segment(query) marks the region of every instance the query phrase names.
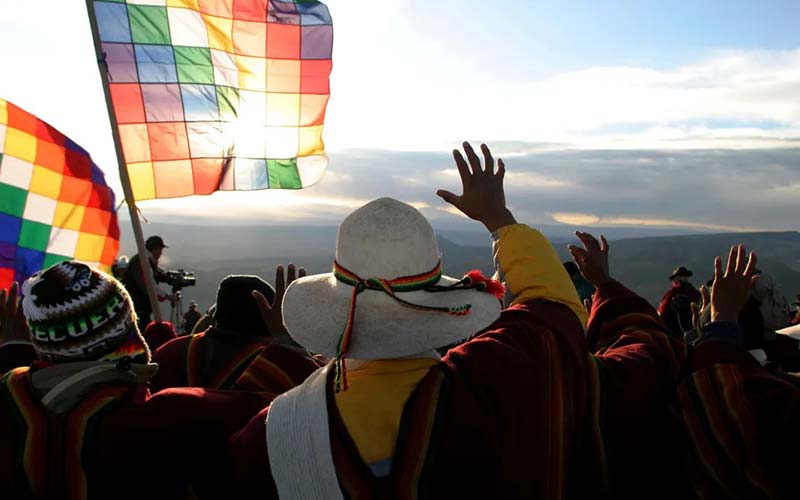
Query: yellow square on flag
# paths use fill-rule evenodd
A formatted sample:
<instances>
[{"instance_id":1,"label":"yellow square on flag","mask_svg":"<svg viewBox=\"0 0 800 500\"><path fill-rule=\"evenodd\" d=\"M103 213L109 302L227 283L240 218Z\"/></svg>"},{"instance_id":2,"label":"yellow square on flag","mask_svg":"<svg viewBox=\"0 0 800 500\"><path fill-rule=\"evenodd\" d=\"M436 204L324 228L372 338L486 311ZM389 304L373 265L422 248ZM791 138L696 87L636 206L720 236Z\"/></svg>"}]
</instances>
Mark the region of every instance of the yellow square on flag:
<instances>
[{"instance_id":1,"label":"yellow square on flag","mask_svg":"<svg viewBox=\"0 0 800 500\"><path fill-rule=\"evenodd\" d=\"M12 156L33 163L36 157L36 138L29 134L15 128L9 128L6 132L5 146L2 154Z\"/></svg>"},{"instance_id":2,"label":"yellow square on flag","mask_svg":"<svg viewBox=\"0 0 800 500\"><path fill-rule=\"evenodd\" d=\"M53 221L54 226L78 231L80 230L84 215L86 206L82 205L78 205L66 202L59 201L56 208Z\"/></svg>"},{"instance_id":3,"label":"yellow square on flag","mask_svg":"<svg viewBox=\"0 0 800 500\"><path fill-rule=\"evenodd\" d=\"M74 256L76 260L92 262L99 262L102 254L105 241L105 236L97 235L90 233L80 233L76 250Z\"/></svg>"},{"instance_id":4,"label":"yellow square on flag","mask_svg":"<svg viewBox=\"0 0 800 500\"><path fill-rule=\"evenodd\" d=\"M54 199L58 199L62 181L63 175L47 168L35 165L30 185L30 191Z\"/></svg>"}]
</instances>

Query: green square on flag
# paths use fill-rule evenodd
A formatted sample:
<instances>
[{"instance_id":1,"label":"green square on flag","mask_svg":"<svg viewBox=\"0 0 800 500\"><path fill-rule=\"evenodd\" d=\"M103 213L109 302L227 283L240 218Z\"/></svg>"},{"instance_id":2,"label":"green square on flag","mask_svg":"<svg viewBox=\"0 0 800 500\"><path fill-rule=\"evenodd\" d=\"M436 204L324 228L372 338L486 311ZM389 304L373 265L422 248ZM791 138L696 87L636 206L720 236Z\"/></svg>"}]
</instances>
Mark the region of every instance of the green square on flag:
<instances>
[{"instance_id":1,"label":"green square on flag","mask_svg":"<svg viewBox=\"0 0 800 500\"><path fill-rule=\"evenodd\" d=\"M72 258L70 257L47 253L45 257L43 265L43 269L46 269L53 265L61 262L66 261L72 260Z\"/></svg>"},{"instance_id":2,"label":"green square on flag","mask_svg":"<svg viewBox=\"0 0 800 500\"><path fill-rule=\"evenodd\" d=\"M169 32L169 26L166 7L154 6L131 5L127 5L130 22L131 35L134 43L167 45L171 43Z\"/></svg>"},{"instance_id":3,"label":"green square on flag","mask_svg":"<svg viewBox=\"0 0 800 500\"><path fill-rule=\"evenodd\" d=\"M4 213L18 217L22 217L24 210L28 192L19 188L2 183L0 183L0 213Z\"/></svg>"},{"instance_id":4,"label":"green square on flag","mask_svg":"<svg viewBox=\"0 0 800 500\"><path fill-rule=\"evenodd\" d=\"M48 245L51 230L51 226L37 222L23 219L18 243L19 246L34 250L45 251Z\"/></svg>"},{"instance_id":5,"label":"green square on flag","mask_svg":"<svg viewBox=\"0 0 800 500\"><path fill-rule=\"evenodd\" d=\"M239 89L223 86L216 86L217 94L217 98L220 115L223 119L228 118L235 118L237 115L237 110L239 106Z\"/></svg>"},{"instance_id":6,"label":"green square on flag","mask_svg":"<svg viewBox=\"0 0 800 500\"><path fill-rule=\"evenodd\" d=\"M185 47L175 46L174 53L178 76L178 80L182 83L214 84L214 72L211 60L211 54L209 48L195 47Z\"/></svg>"},{"instance_id":7,"label":"green square on flag","mask_svg":"<svg viewBox=\"0 0 800 500\"><path fill-rule=\"evenodd\" d=\"M297 167L297 163L295 159L279 160L273 160L271 159L267 161L267 168L269 179L269 184L270 188L291 189L302 189L302 184L301 179Z\"/></svg>"}]
</instances>

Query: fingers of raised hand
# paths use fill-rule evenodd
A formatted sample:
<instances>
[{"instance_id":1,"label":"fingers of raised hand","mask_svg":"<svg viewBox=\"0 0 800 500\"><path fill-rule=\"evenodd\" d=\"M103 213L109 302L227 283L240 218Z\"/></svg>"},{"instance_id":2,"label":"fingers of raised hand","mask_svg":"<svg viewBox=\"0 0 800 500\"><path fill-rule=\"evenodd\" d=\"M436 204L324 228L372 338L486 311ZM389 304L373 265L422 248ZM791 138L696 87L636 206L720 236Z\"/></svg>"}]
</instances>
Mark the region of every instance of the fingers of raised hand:
<instances>
[{"instance_id":1,"label":"fingers of raised hand","mask_svg":"<svg viewBox=\"0 0 800 500\"><path fill-rule=\"evenodd\" d=\"M584 249L574 245L568 245L568 250L572 256L574 260L579 267L583 268L589 256L588 252Z\"/></svg>"},{"instance_id":2,"label":"fingers of raised hand","mask_svg":"<svg viewBox=\"0 0 800 500\"><path fill-rule=\"evenodd\" d=\"M714 276L714 280L715 282L723 277L722 272L722 267L721 258L718 256L716 256L714 262L714 269L715 273Z\"/></svg>"},{"instance_id":3,"label":"fingers of raised hand","mask_svg":"<svg viewBox=\"0 0 800 500\"><path fill-rule=\"evenodd\" d=\"M704 309L709 305L710 301L710 297L708 288L706 286L702 286L700 289L702 300L702 306L700 306Z\"/></svg>"},{"instance_id":4,"label":"fingers of raised hand","mask_svg":"<svg viewBox=\"0 0 800 500\"><path fill-rule=\"evenodd\" d=\"M600 234L600 251L604 253L608 253L609 250L609 246L607 241L604 235Z\"/></svg>"},{"instance_id":5,"label":"fingers of raised hand","mask_svg":"<svg viewBox=\"0 0 800 500\"><path fill-rule=\"evenodd\" d=\"M472 174L475 175L483 173L480 160L472 147L468 141L463 143L464 150L467 156L468 161L472 171Z\"/></svg>"},{"instance_id":6,"label":"fingers of raised hand","mask_svg":"<svg viewBox=\"0 0 800 500\"><path fill-rule=\"evenodd\" d=\"M737 250L736 255L737 253L735 272L738 274L743 274L746 266L745 258L746 254L746 251L743 245L737 245Z\"/></svg>"},{"instance_id":7,"label":"fingers of raised hand","mask_svg":"<svg viewBox=\"0 0 800 500\"><path fill-rule=\"evenodd\" d=\"M277 265L275 273L275 286L276 294L284 290L286 285L285 280L284 269L282 265Z\"/></svg>"},{"instance_id":8,"label":"fingers of raised hand","mask_svg":"<svg viewBox=\"0 0 800 500\"><path fill-rule=\"evenodd\" d=\"M737 246L731 246L729 253L728 260L725 272L724 277L727 277L734 271L737 252Z\"/></svg>"},{"instance_id":9,"label":"fingers of raised hand","mask_svg":"<svg viewBox=\"0 0 800 500\"><path fill-rule=\"evenodd\" d=\"M258 291L254 290L251 294L256 301L262 313L262 314L266 314L270 312L272 308L268 301L264 295Z\"/></svg>"},{"instance_id":10,"label":"fingers of raised hand","mask_svg":"<svg viewBox=\"0 0 800 500\"><path fill-rule=\"evenodd\" d=\"M755 253L751 251L749 255L748 261L743 274L747 277L753 277L755 272L757 261L757 257Z\"/></svg>"},{"instance_id":11,"label":"fingers of raised hand","mask_svg":"<svg viewBox=\"0 0 800 500\"><path fill-rule=\"evenodd\" d=\"M494 174L494 160L490 150L486 144L481 144L481 150L484 156L485 168L484 172L490 174Z\"/></svg>"},{"instance_id":12,"label":"fingers of raised hand","mask_svg":"<svg viewBox=\"0 0 800 500\"><path fill-rule=\"evenodd\" d=\"M454 194L454 193L444 190L439 190L435 193L444 200L457 208L460 206L461 197Z\"/></svg>"},{"instance_id":13,"label":"fingers of raised hand","mask_svg":"<svg viewBox=\"0 0 800 500\"><path fill-rule=\"evenodd\" d=\"M587 250L592 252L601 251L601 248L596 238L590 234L580 231L576 231L576 235L583 244L586 249Z\"/></svg>"},{"instance_id":14,"label":"fingers of raised hand","mask_svg":"<svg viewBox=\"0 0 800 500\"><path fill-rule=\"evenodd\" d=\"M294 264L290 263L288 266L286 281L285 287L286 286L287 286L293 282L296 278L296 268Z\"/></svg>"},{"instance_id":15,"label":"fingers of raised hand","mask_svg":"<svg viewBox=\"0 0 800 500\"><path fill-rule=\"evenodd\" d=\"M0 289L0 316L1 318L3 314L7 308L7 303L6 299L7 293L6 289Z\"/></svg>"},{"instance_id":16,"label":"fingers of raised hand","mask_svg":"<svg viewBox=\"0 0 800 500\"><path fill-rule=\"evenodd\" d=\"M505 165L503 160L502 159L498 159L498 166L496 174L497 178L501 180L504 178L505 172Z\"/></svg>"},{"instance_id":17,"label":"fingers of raised hand","mask_svg":"<svg viewBox=\"0 0 800 500\"><path fill-rule=\"evenodd\" d=\"M307 276L307 272L305 268L301 267L298 271L298 278L302 278L306 276Z\"/></svg>"},{"instance_id":18,"label":"fingers of raised hand","mask_svg":"<svg viewBox=\"0 0 800 500\"><path fill-rule=\"evenodd\" d=\"M466 186L470 183L472 174L463 156L458 149L453 150L453 155L460 177L462 181L462 185Z\"/></svg>"}]
</instances>

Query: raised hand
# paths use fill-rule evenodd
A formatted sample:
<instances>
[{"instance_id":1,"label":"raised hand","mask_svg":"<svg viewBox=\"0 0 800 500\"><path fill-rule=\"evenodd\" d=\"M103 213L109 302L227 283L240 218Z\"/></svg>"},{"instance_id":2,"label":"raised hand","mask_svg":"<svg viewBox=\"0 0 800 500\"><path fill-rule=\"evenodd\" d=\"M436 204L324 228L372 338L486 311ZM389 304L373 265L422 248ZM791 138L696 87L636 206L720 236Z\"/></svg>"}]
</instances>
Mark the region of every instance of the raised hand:
<instances>
[{"instance_id":1,"label":"raised hand","mask_svg":"<svg viewBox=\"0 0 800 500\"><path fill-rule=\"evenodd\" d=\"M489 231L493 232L501 227L516 223L515 219L506 206L503 182L505 167L502 160L498 160L496 170L494 160L489 149L484 143L480 146L485 161L482 167L480 159L468 142L464 142L463 146L466 157L466 161L460 150L454 150L453 155L462 183L462 195L457 195L447 190L438 190L436 194L469 217L484 224Z\"/></svg>"},{"instance_id":2,"label":"raised hand","mask_svg":"<svg viewBox=\"0 0 800 500\"><path fill-rule=\"evenodd\" d=\"M29 340L29 333L26 321L19 306L18 291L18 282L13 282L8 290L4 289L0 289L0 344L8 341L17 340Z\"/></svg>"},{"instance_id":3,"label":"raised hand","mask_svg":"<svg viewBox=\"0 0 800 500\"><path fill-rule=\"evenodd\" d=\"M307 275L306 271L303 267L297 270L294 264L289 264L286 275L284 277L284 268L280 265L276 267L275 288L275 299L271 305L264 295L255 290L251 293L258 304L263 319L271 335L275 336L283 334L288 334L283 321L282 312L282 303L286 289L297 277L303 277Z\"/></svg>"},{"instance_id":4,"label":"raised hand","mask_svg":"<svg viewBox=\"0 0 800 500\"><path fill-rule=\"evenodd\" d=\"M743 245L731 246L726 267L723 273L722 262L719 256L715 258L715 273L714 280L710 293L711 321L725 321L737 323L739 313L748 299L752 287L758 277L755 273L757 259L755 254L751 252L748 258Z\"/></svg>"},{"instance_id":5,"label":"raised hand","mask_svg":"<svg viewBox=\"0 0 800 500\"><path fill-rule=\"evenodd\" d=\"M584 248L569 244L568 249L570 253L585 279L597 287L605 283L612 281L609 271L608 256L609 246L607 241L603 235L600 236L600 243L595 237L588 233L576 231L576 235L580 240Z\"/></svg>"}]
</instances>

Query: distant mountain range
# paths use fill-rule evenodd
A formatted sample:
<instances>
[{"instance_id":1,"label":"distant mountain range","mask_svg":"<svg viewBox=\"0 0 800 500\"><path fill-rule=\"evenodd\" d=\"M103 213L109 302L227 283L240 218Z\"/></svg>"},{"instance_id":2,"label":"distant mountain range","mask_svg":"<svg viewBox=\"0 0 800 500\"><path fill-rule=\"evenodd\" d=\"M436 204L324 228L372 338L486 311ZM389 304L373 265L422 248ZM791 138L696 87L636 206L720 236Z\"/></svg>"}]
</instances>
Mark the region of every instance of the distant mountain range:
<instances>
[{"instance_id":1,"label":"distant mountain range","mask_svg":"<svg viewBox=\"0 0 800 500\"><path fill-rule=\"evenodd\" d=\"M184 300L196 299L203 309L214 303L217 285L227 274L258 274L270 282L274 281L274 266L291 261L313 273L329 272L335 249L337 228L330 226L299 226L295 227L256 225L207 225L154 223L144 226L145 235L158 234L164 238L168 246L161 265L168 268L195 271L198 286L184 289ZM591 228L592 233L604 233L611 241L611 269L615 277L653 303L657 303L670 284L668 277L675 266L683 265L695 271L693 282L698 285L713 277L713 258L717 255L726 255L730 245L741 242L759 254L759 268L773 277L783 293L791 300L800 290L800 232L784 232L664 235L651 229L625 228ZM459 275L477 267L487 273L492 271L490 240L486 232L454 230L438 230L445 272L452 275ZM569 259L565 245L576 240L571 226L546 226L540 228L552 241L563 261ZM133 255L136 251L128 224L123 223L121 254Z\"/></svg>"}]
</instances>

